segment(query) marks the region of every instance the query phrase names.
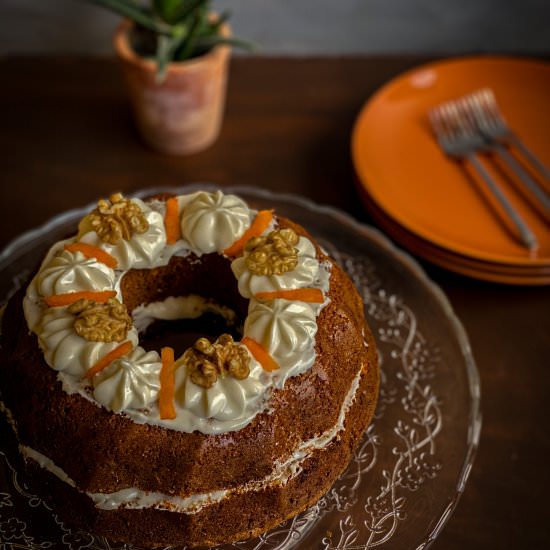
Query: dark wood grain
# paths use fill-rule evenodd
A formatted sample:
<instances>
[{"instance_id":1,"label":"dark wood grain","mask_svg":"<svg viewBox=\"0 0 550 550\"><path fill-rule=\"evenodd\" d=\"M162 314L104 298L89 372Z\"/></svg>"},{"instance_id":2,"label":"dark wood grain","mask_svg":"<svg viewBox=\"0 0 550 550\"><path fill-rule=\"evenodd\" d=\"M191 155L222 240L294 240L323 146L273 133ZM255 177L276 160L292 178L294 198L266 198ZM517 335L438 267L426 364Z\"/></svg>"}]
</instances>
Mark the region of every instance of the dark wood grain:
<instances>
[{"instance_id":1,"label":"dark wood grain","mask_svg":"<svg viewBox=\"0 0 550 550\"><path fill-rule=\"evenodd\" d=\"M426 59L390 58L298 59L237 58L233 60L226 119L220 140L208 151L189 157L169 157L154 153L141 144L133 129L117 65L106 59L5 59L1 61L0 206L0 247L24 231L69 208L81 206L116 189L128 191L148 186L178 184L197 181L250 185L299 194L342 208L364 222L371 222L355 193L349 150L350 131L361 104L387 79ZM524 288L484 283L461 277L427 265L428 274L446 291L470 338L482 381L484 419L481 444L472 474L460 504L435 544L433 549L549 548L548 509L550 438L550 287Z\"/></svg>"}]
</instances>

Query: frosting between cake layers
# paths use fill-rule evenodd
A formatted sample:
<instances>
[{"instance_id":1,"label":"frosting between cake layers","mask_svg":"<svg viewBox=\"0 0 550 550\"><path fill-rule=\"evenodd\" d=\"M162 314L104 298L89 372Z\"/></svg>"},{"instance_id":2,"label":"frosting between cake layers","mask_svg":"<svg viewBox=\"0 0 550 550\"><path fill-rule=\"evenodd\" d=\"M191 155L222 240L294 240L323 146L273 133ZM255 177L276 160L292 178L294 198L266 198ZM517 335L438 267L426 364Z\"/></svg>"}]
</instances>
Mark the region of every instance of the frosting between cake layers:
<instances>
[{"instance_id":1,"label":"frosting between cake layers","mask_svg":"<svg viewBox=\"0 0 550 550\"><path fill-rule=\"evenodd\" d=\"M132 312L134 320L125 340L130 341L135 352L115 362L93 378L93 384L82 378L91 367L118 346L121 342L97 342L84 339L73 330L74 316L67 307L46 307L44 297L50 295L94 290L113 290L121 302L120 283L126 272L134 268L147 269L167 265L172 255L202 254L223 251L245 233L256 215L240 198L219 192L213 193L199 192L177 197L182 236L176 243L168 246L164 223L165 203L157 200L147 204L138 199L131 199L141 210L148 224L147 229L115 244L104 242L83 221L80 234L74 238L56 243L49 251L38 273L29 286L24 302L25 315L30 329L37 334L46 362L57 371L65 392L76 393L115 412L121 412L136 422L154 424L180 431L190 432L196 430L209 434L221 433L242 428L267 407L272 387L282 388L287 378L305 372L315 361L316 317L329 300L330 264L317 259L314 245L306 237L300 237L297 246L297 265L294 270L278 275L255 275L246 267L246 253L231 262L241 296L249 299L249 310L243 335L261 344L279 365L277 371L267 372L250 353L250 375L243 380L221 375L213 387L201 387L190 380L186 368L177 363L175 401L177 419L162 418L157 402L160 361L157 354L140 364L145 352L138 347L138 330L142 331L155 319L193 318L207 311L213 311L232 321L232 311L203 297L193 296L168 298L165 302L142 305ZM310 303L280 299L261 301L255 297L258 292L307 288L319 289L323 293L324 303ZM101 249L115 258L117 265L111 269L94 257L87 258L80 252L64 251L64 245L83 243ZM272 221L262 235L275 226Z\"/></svg>"},{"instance_id":2,"label":"frosting between cake layers","mask_svg":"<svg viewBox=\"0 0 550 550\"><path fill-rule=\"evenodd\" d=\"M275 463L272 472L262 479L248 482L237 489L224 489L182 497L156 492L150 492L131 487L111 493L99 493L85 492L97 508L106 510L151 508L173 512L192 514L200 512L203 508L215 504L232 495L259 491L274 485L285 485L302 471L302 463L315 451L324 449L330 445L344 428L347 413L355 401L360 387L361 378L364 374L365 365L362 365L352 382L343 402L335 425L321 434L298 444L286 459ZM48 457L30 447L20 444L20 451L26 459L30 459L66 483L80 491L75 482L58 466ZM8 410L4 407L5 412L9 414Z\"/></svg>"}]
</instances>

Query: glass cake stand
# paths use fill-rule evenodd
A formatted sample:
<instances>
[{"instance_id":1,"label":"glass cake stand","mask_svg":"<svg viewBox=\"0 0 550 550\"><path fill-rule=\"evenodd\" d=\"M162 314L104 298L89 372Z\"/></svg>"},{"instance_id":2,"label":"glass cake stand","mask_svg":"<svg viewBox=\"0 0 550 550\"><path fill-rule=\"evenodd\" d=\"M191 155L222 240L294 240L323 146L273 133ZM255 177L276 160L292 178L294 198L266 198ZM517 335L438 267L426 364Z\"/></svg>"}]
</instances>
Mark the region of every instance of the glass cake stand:
<instances>
[{"instance_id":1,"label":"glass cake stand","mask_svg":"<svg viewBox=\"0 0 550 550\"><path fill-rule=\"evenodd\" d=\"M381 360L381 388L376 414L347 470L324 497L304 513L257 538L222 547L248 550L306 548L329 550L350 550L380 547L387 549L426 549L436 537L452 513L465 486L478 444L481 423L479 378L466 334L442 291L431 282L413 259L395 247L377 230L358 223L343 212L294 196L277 194L250 187L223 188L240 195L254 208L271 208L306 227L349 274L363 297L366 316L377 341ZM103 538L72 529L58 518L41 499L28 491L18 471L18 461L13 434L0 414L0 540L7 548L56 549L134 549L131 545L115 544ZM0 257L0 298L7 300L28 278L50 245L75 231L78 221L90 207L58 215L41 227L23 234L8 246ZM141 190L139 197L166 191L180 193L215 187L207 183L178 188Z\"/></svg>"}]
</instances>

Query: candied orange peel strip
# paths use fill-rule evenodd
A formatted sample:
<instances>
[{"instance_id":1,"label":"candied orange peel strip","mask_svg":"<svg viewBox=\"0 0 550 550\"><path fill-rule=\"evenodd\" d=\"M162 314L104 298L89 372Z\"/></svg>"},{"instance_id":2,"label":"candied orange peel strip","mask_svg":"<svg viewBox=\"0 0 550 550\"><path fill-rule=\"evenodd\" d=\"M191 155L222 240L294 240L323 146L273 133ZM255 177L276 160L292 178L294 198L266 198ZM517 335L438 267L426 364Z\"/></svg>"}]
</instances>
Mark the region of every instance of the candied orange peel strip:
<instances>
[{"instance_id":1,"label":"candied orange peel strip","mask_svg":"<svg viewBox=\"0 0 550 550\"><path fill-rule=\"evenodd\" d=\"M165 230L166 232L167 244L171 245L176 243L181 238L181 232L179 216L179 205L177 197L171 197L166 202L166 209L164 221Z\"/></svg>"},{"instance_id":2,"label":"candied orange peel strip","mask_svg":"<svg viewBox=\"0 0 550 550\"><path fill-rule=\"evenodd\" d=\"M159 401L160 419L176 419L176 413L174 404L175 386L175 371L174 350L170 347L163 347L161 350L161 363L160 382Z\"/></svg>"},{"instance_id":3,"label":"candied orange peel strip","mask_svg":"<svg viewBox=\"0 0 550 550\"><path fill-rule=\"evenodd\" d=\"M93 301L97 303L106 303L110 298L114 298L116 295L116 291L112 290L108 290L106 291L81 291L52 295L44 297L44 300L47 305L51 307L59 307L71 305L81 299L85 299Z\"/></svg>"},{"instance_id":4,"label":"candied orange peel strip","mask_svg":"<svg viewBox=\"0 0 550 550\"><path fill-rule=\"evenodd\" d=\"M117 260L112 255L98 247L87 243L76 242L64 245L65 250L72 252L80 252L87 258L93 258L111 268L116 268L118 264Z\"/></svg>"},{"instance_id":5,"label":"candied orange peel strip","mask_svg":"<svg viewBox=\"0 0 550 550\"><path fill-rule=\"evenodd\" d=\"M324 303L324 297L322 291L316 288L301 288L299 289L294 289L282 290L259 292L254 295L259 300L269 300L282 299L313 303Z\"/></svg>"},{"instance_id":6,"label":"candied orange peel strip","mask_svg":"<svg viewBox=\"0 0 550 550\"><path fill-rule=\"evenodd\" d=\"M264 347L253 339L246 336L242 338L241 343L246 346L254 358L259 362L263 369L270 372L276 370L280 368L278 364Z\"/></svg>"},{"instance_id":7,"label":"candied orange peel strip","mask_svg":"<svg viewBox=\"0 0 550 550\"><path fill-rule=\"evenodd\" d=\"M104 356L99 360L90 368L88 370L85 375L85 379L91 379L97 374L103 370L111 364L115 360L131 352L133 348L131 341L126 341L115 348Z\"/></svg>"},{"instance_id":8,"label":"candied orange peel strip","mask_svg":"<svg viewBox=\"0 0 550 550\"><path fill-rule=\"evenodd\" d=\"M239 255L242 251L245 245L250 238L261 235L266 230L273 218L273 210L259 210L256 217L250 226L240 238L229 247L224 250L224 255L233 257Z\"/></svg>"}]
</instances>

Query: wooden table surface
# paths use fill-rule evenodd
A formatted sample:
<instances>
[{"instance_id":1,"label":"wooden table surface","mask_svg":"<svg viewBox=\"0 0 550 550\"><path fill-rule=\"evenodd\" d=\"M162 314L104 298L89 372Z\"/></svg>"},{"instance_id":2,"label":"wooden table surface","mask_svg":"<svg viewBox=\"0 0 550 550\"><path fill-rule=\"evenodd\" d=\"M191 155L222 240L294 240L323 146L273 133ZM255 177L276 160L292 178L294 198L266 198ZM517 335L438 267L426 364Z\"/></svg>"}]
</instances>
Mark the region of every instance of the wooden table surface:
<instances>
[{"instance_id":1,"label":"wooden table surface","mask_svg":"<svg viewBox=\"0 0 550 550\"><path fill-rule=\"evenodd\" d=\"M241 57L233 60L225 123L219 141L208 151L189 157L168 157L154 153L141 144L133 129L118 68L110 59L1 59L2 85L0 89L1 121L0 144L0 246L59 212L88 203L116 189L127 191L154 185L181 184L198 181L250 185L299 194L341 208L363 222L372 223L354 191L349 145L352 124L363 102L389 78L427 59L407 58L282 59ZM463 277L426 265L427 271L448 296L468 333L481 376L483 420L480 448L466 489L457 509L434 544L433 549L549 548L548 510L550 432L548 428L550 393L550 287L524 288L485 283Z\"/></svg>"}]
</instances>

